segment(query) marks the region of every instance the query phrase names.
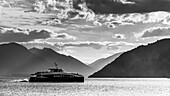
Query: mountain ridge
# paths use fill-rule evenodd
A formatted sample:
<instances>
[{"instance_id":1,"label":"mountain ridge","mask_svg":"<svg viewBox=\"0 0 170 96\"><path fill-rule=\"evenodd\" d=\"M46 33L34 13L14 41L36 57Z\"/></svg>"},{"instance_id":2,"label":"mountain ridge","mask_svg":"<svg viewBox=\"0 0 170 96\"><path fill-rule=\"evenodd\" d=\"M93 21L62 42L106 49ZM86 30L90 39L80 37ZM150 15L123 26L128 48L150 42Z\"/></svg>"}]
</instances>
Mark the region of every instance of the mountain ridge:
<instances>
[{"instance_id":1,"label":"mountain ridge","mask_svg":"<svg viewBox=\"0 0 170 96\"><path fill-rule=\"evenodd\" d=\"M59 67L64 68L65 71L72 72L76 72L81 74L87 77L93 69L76 59L70 56L67 56L60 54L49 48L45 48L41 50L35 50L35 49L33 50L38 52L42 54L35 54L32 49L32 52L22 45L12 42L14 43L1 44L0 47L0 68L0 76L17 76L17 74L21 76L24 74L31 74L38 71L42 71L46 70L51 67L54 67L53 63L58 60L56 63L60 64ZM58 58L60 59L55 59Z\"/></svg>"},{"instance_id":2,"label":"mountain ridge","mask_svg":"<svg viewBox=\"0 0 170 96\"><path fill-rule=\"evenodd\" d=\"M122 53L117 53L115 54L110 56L106 58L102 58L95 61L88 66L90 66L95 69L94 72L101 70L102 68L110 63L120 56Z\"/></svg>"},{"instance_id":3,"label":"mountain ridge","mask_svg":"<svg viewBox=\"0 0 170 96\"><path fill-rule=\"evenodd\" d=\"M9 75L10 74L17 73L15 74L22 73L27 73L31 72L29 70L35 71L36 68L38 68L38 66L42 66L43 65L44 67L44 63L42 62L46 62L46 61L42 59L42 58L30 53L28 49L23 46L19 44L15 43L10 43L8 44L4 44L0 45L0 54L1 52L0 56L1 60L0 61L0 67L1 65L0 70L1 72L0 73L2 74L4 73ZM42 70L40 69L46 69L42 67L38 69ZM34 61L34 65L33 63Z\"/></svg>"},{"instance_id":4,"label":"mountain ridge","mask_svg":"<svg viewBox=\"0 0 170 96\"><path fill-rule=\"evenodd\" d=\"M136 48L127 52L126 52L119 56L119 57L99 71L89 76L91 78L104 78L102 77L109 78L147 78L145 77L150 78L154 77L169 78L170 76L170 54L168 54L170 51L170 47L169 42L170 44L170 39L163 39L153 43L149 44L145 46L143 45Z\"/></svg>"},{"instance_id":5,"label":"mountain ridge","mask_svg":"<svg viewBox=\"0 0 170 96\"><path fill-rule=\"evenodd\" d=\"M86 76L90 75L91 71L92 73L93 68L89 67L91 66L86 65L80 61L70 56L65 56L67 55L60 54L49 48L43 48L42 50L40 49L38 50L34 48L35 49L30 49L31 52L39 56L44 58L48 61L52 63L53 62L57 63L59 67L60 67L66 70L66 71L73 72L75 72L72 70L78 70L76 71Z\"/></svg>"}]
</instances>

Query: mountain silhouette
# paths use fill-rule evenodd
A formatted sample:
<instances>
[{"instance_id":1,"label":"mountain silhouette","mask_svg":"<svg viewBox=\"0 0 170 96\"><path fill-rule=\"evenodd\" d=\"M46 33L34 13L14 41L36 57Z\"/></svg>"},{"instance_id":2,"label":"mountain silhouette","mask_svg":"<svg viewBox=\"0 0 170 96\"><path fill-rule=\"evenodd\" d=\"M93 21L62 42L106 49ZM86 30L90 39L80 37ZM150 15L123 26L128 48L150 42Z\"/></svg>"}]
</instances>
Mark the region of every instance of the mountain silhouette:
<instances>
[{"instance_id":1,"label":"mountain silhouette","mask_svg":"<svg viewBox=\"0 0 170 96\"><path fill-rule=\"evenodd\" d=\"M85 76L87 76L93 73L91 73L93 69L74 58L70 56L66 56L61 54L56 53L56 52L49 48L45 48L41 50L39 49L34 48L29 50L25 47L19 44L15 43L9 43L7 44L1 44L0 47L0 77L7 76L14 76L12 77L19 76L29 76L29 75L38 71L43 71L49 69L47 68L56 67L54 66L54 62L55 62L62 68L66 71L71 72L75 72L80 73Z\"/></svg>"},{"instance_id":2,"label":"mountain silhouette","mask_svg":"<svg viewBox=\"0 0 170 96\"><path fill-rule=\"evenodd\" d=\"M34 72L38 70L42 70L46 69L47 64L50 64L47 61L40 57L31 53L28 49L23 46L16 43L10 43L8 44L4 44L0 45L0 75L7 75L24 74L28 74Z\"/></svg>"},{"instance_id":3,"label":"mountain silhouette","mask_svg":"<svg viewBox=\"0 0 170 96\"><path fill-rule=\"evenodd\" d=\"M85 76L87 76L91 74L94 69L90 67L87 65L86 65L80 61L70 56L68 56L60 54L49 48L44 48L41 50L42 49L33 48L29 50L32 52L32 53L37 55L45 59L49 62L54 63L52 62L56 62L61 69L62 67L65 71L72 72L77 72L83 74Z\"/></svg>"},{"instance_id":4,"label":"mountain silhouette","mask_svg":"<svg viewBox=\"0 0 170 96\"><path fill-rule=\"evenodd\" d=\"M139 78L137 77L143 78L147 77L148 78L153 77L157 77L166 78L170 77L170 39L164 39L154 43L146 45L146 46L143 45L136 48L130 51L126 52L121 55L114 61L109 64L99 71L88 77L91 77L96 78L103 77L107 78L114 77L123 78L128 77Z\"/></svg>"},{"instance_id":5,"label":"mountain silhouette","mask_svg":"<svg viewBox=\"0 0 170 96\"><path fill-rule=\"evenodd\" d=\"M94 72L96 72L100 70L105 66L113 61L121 55L123 53L117 53L113 55L106 58L102 58L97 60L89 65L91 67L95 69Z\"/></svg>"}]
</instances>

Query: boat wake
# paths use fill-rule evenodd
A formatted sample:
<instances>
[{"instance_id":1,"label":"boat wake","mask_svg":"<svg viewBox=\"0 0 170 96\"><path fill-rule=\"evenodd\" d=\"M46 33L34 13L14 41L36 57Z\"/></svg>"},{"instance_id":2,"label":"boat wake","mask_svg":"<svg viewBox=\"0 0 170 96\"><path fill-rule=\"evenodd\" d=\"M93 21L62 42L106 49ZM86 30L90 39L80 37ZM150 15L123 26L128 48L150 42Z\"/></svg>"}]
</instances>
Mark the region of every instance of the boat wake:
<instances>
[{"instance_id":1,"label":"boat wake","mask_svg":"<svg viewBox=\"0 0 170 96\"><path fill-rule=\"evenodd\" d=\"M20 79L12 80L9 82L28 82L29 81L28 78L24 78L26 79Z\"/></svg>"}]
</instances>

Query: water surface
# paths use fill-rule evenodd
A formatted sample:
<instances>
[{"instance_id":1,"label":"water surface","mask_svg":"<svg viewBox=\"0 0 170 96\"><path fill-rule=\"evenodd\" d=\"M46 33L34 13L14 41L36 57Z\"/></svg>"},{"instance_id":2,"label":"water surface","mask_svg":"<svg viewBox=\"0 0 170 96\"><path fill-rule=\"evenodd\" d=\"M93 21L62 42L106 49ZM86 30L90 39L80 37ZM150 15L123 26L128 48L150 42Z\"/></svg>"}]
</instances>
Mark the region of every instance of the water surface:
<instances>
[{"instance_id":1,"label":"water surface","mask_svg":"<svg viewBox=\"0 0 170 96\"><path fill-rule=\"evenodd\" d=\"M15 82L0 82L0 96L170 96L170 80L166 79L88 79L83 83L41 83Z\"/></svg>"}]
</instances>

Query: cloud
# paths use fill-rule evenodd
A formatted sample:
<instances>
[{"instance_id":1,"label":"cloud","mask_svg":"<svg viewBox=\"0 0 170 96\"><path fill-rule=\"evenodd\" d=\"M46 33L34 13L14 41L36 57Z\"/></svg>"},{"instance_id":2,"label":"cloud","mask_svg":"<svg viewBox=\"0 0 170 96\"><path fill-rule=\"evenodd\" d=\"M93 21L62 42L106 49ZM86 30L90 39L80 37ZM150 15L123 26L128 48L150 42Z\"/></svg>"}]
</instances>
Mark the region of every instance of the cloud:
<instances>
[{"instance_id":1,"label":"cloud","mask_svg":"<svg viewBox=\"0 0 170 96\"><path fill-rule=\"evenodd\" d=\"M108 19L111 17L106 17L105 20L108 20L102 24L105 25L107 25L108 28L115 28L120 25L124 26L125 25L135 25L133 23L129 21L128 22L126 21L122 21L124 20L120 21L121 19L114 17L113 18L115 19L111 20L113 19Z\"/></svg>"},{"instance_id":2,"label":"cloud","mask_svg":"<svg viewBox=\"0 0 170 96\"><path fill-rule=\"evenodd\" d=\"M114 34L112 37L116 39L126 39L125 35L123 34Z\"/></svg>"},{"instance_id":3,"label":"cloud","mask_svg":"<svg viewBox=\"0 0 170 96\"><path fill-rule=\"evenodd\" d=\"M169 22L166 20L170 19L170 13L168 12L161 11L157 11L157 12L146 13L140 14L142 13L135 13L125 14L117 16L109 16L105 18L114 18L116 21L119 20L122 22L133 23L154 23L158 22L156 23L160 22L164 23Z\"/></svg>"},{"instance_id":4,"label":"cloud","mask_svg":"<svg viewBox=\"0 0 170 96\"><path fill-rule=\"evenodd\" d=\"M81 0L75 0L68 2L70 0L57 1L47 0L48 5L49 4L54 4L56 8L56 10L52 7L44 9L44 10L49 11L54 11L55 15L55 18L49 20L45 20L41 22L42 25L59 26L63 26L69 24L69 22L62 22L65 20L70 20L70 22L75 22L71 20L84 19L87 21L92 21L93 25L96 27L102 26L106 26L110 28L118 28L116 27L120 25L122 26L129 25L133 25L136 23L152 23L161 22L164 24L170 24L170 15L169 10L170 0L84 0L87 2L86 3ZM99 13L110 13L108 14L97 14ZM29 0L28 0L28 2L34 2ZM161 6L158 4L160 4L164 7L159 7ZM107 11L111 11L112 12L107 12ZM73 7L72 6L72 5L73 2ZM164 12L167 11L169 12ZM118 14L113 14L116 13Z\"/></svg>"},{"instance_id":5,"label":"cloud","mask_svg":"<svg viewBox=\"0 0 170 96\"><path fill-rule=\"evenodd\" d=\"M1 0L0 2L1 4L0 5L2 6L6 6L11 7L11 5L5 0Z\"/></svg>"},{"instance_id":6,"label":"cloud","mask_svg":"<svg viewBox=\"0 0 170 96\"><path fill-rule=\"evenodd\" d=\"M29 34L29 29L25 30L19 28L15 28L5 27L0 27L0 33L4 33L8 32L19 33Z\"/></svg>"},{"instance_id":7,"label":"cloud","mask_svg":"<svg viewBox=\"0 0 170 96\"><path fill-rule=\"evenodd\" d=\"M8 28L0 27L0 42L27 42L36 40L40 40L38 39L46 41L50 40L56 42L56 40L76 40L76 37L70 35L66 33L58 33L54 31L49 30L49 29L33 30L26 29L14 28Z\"/></svg>"},{"instance_id":8,"label":"cloud","mask_svg":"<svg viewBox=\"0 0 170 96\"><path fill-rule=\"evenodd\" d=\"M148 12L161 11L170 11L169 6L170 4L170 0L85 0L87 3L88 7L94 11L96 13L102 14L105 13L115 13L119 14L128 13L137 13L135 12L140 13Z\"/></svg>"},{"instance_id":9,"label":"cloud","mask_svg":"<svg viewBox=\"0 0 170 96\"><path fill-rule=\"evenodd\" d=\"M79 42L68 42L64 43L60 42L61 43L56 43L55 46L59 46L63 48L68 47L91 47L95 49L101 49L102 47L102 46L106 45L106 42L99 42L87 41L83 42L77 41Z\"/></svg>"},{"instance_id":10,"label":"cloud","mask_svg":"<svg viewBox=\"0 0 170 96\"><path fill-rule=\"evenodd\" d=\"M124 4L134 4L136 3L129 0L112 0L115 1L120 2Z\"/></svg>"},{"instance_id":11,"label":"cloud","mask_svg":"<svg viewBox=\"0 0 170 96\"><path fill-rule=\"evenodd\" d=\"M78 39L74 36L70 35L66 33L58 33L54 32L51 34L51 38L47 39L51 41L60 40L74 40Z\"/></svg>"},{"instance_id":12,"label":"cloud","mask_svg":"<svg viewBox=\"0 0 170 96\"><path fill-rule=\"evenodd\" d=\"M109 52L113 54L114 53L124 52L129 50L133 49L138 46L142 44L140 43L132 43L120 41L119 42L115 42L111 44L110 43L107 47L107 50L111 51Z\"/></svg>"},{"instance_id":13,"label":"cloud","mask_svg":"<svg viewBox=\"0 0 170 96\"><path fill-rule=\"evenodd\" d=\"M58 35L54 38L63 39L71 39L76 40L76 37L69 35L66 33L59 33L61 34L56 34Z\"/></svg>"},{"instance_id":14,"label":"cloud","mask_svg":"<svg viewBox=\"0 0 170 96\"><path fill-rule=\"evenodd\" d=\"M0 31L0 42L26 42L31 41L37 39L45 39L50 38L50 35L51 33L45 30L38 30L40 31L36 30L30 31L31 30L26 30L11 28L1 28Z\"/></svg>"},{"instance_id":15,"label":"cloud","mask_svg":"<svg viewBox=\"0 0 170 96\"><path fill-rule=\"evenodd\" d=\"M61 49L55 46L51 43L45 42L47 41L39 40L33 40L35 41L25 42L19 42L19 44L21 44L28 48L29 49L34 48L43 49L44 47L53 49L53 50L57 51L61 51L64 49Z\"/></svg>"},{"instance_id":16,"label":"cloud","mask_svg":"<svg viewBox=\"0 0 170 96\"><path fill-rule=\"evenodd\" d=\"M155 27L147 29L142 32L143 34L141 36L142 38L153 37L157 37L166 36L170 36L170 27Z\"/></svg>"},{"instance_id":17,"label":"cloud","mask_svg":"<svg viewBox=\"0 0 170 96\"><path fill-rule=\"evenodd\" d=\"M54 46L62 48L61 49L65 48L70 47L68 48L73 47L91 47L97 50L98 50L105 46L109 48L107 49L112 49L114 48L110 48L114 46L116 50L119 46L136 46L136 44L125 42L121 41L113 42L106 41L102 42L101 40L101 42L87 41L82 42L78 41L79 42L66 42L65 43L63 42L54 43L56 44Z\"/></svg>"},{"instance_id":18,"label":"cloud","mask_svg":"<svg viewBox=\"0 0 170 96\"><path fill-rule=\"evenodd\" d=\"M102 26L102 23L98 22L99 21L95 21L92 23L96 26Z\"/></svg>"},{"instance_id":19,"label":"cloud","mask_svg":"<svg viewBox=\"0 0 170 96\"><path fill-rule=\"evenodd\" d=\"M62 24L61 19L72 19L70 20L79 19L86 19L86 21L93 21L95 17L95 13L89 9L87 7L85 2L81 2L80 4L79 0L75 1L77 0L38 0L32 1L28 0L26 1L30 3L31 5L32 3L32 9L24 12L38 12L42 14L50 12L55 12L56 16L54 16L58 19L54 20L51 20L42 22L42 24L46 25L50 25L54 26L55 25ZM79 5L78 3L79 2Z\"/></svg>"},{"instance_id":20,"label":"cloud","mask_svg":"<svg viewBox=\"0 0 170 96\"><path fill-rule=\"evenodd\" d=\"M136 13L120 14L122 15L116 14L100 15L96 15L96 19L95 17L96 21L97 21L101 23L100 25L106 26L110 28L116 28L120 26L132 26L136 24L143 23L143 24L148 23L161 23L166 25L170 25L170 12L160 11L156 11L158 12L141 13Z\"/></svg>"},{"instance_id":21,"label":"cloud","mask_svg":"<svg viewBox=\"0 0 170 96\"><path fill-rule=\"evenodd\" d=\"M36 0L24 0L27 2L34 4Z\"/></svg>"},{"instance_id":22,"label":"cloud","mask_svg":"<svg viewBox=\"0 0 170 96\"><path fill-rule=\"evenodd\" d=\"M67 42L54 42L52 43L41 39L37 39L33 41L25 42L26 43L22 42L22 43L30 47L34 46L35 45L40 46L38 47L46 46L57 50L58 51L62 51L68 49L75 49L76 47L79 48L83 47L90 48L90 47L96 49L96 50L100 50L101 48L105 47L109 50L116 50L120 48L121 47L125 46L134 47L140 45L138 44L132 43L121 41L112 42L110 41L97 41L99 42L91 41L83 41Z\"/></svg>"},{"instance_id":23,"label":"cloud","mask_svg":"<svg viewBox=\"0 0 170 96\"><path fill-rule=\"evenodd\" d=\"M128 46L136 46L140 44L126 42L122 41L116 41L118 42L113 42L108 44L108 46L107 44L108 48L115 47Z\"/></svg>"},{"instance_id":24,"label":"cloud","mask_svg":"<svg viewBox=\"0 0 170 96\"><path fill-rule=\"evenodd\" d=\"M55 25L62 24L62 22L58 19L55 18L51 20L43 21L41 23L42 25L46 25L55 26Z\"/></svg>"}]
</instances>

